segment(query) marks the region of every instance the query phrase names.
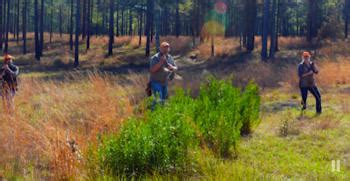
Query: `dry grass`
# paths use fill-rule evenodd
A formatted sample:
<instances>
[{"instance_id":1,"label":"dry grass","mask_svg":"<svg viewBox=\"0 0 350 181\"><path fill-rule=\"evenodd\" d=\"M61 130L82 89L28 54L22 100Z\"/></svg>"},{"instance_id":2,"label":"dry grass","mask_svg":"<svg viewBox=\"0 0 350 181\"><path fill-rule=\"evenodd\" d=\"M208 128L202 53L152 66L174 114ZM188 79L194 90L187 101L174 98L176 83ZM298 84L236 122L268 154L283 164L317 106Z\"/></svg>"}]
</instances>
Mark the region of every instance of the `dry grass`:
<instances>
[{"instance_id":1,"label":"dry grass","mask_svg":"<svg viewBox=\"0 0 350 181\"><path fill-rule=\"evenodd\" d=\"M123 121L133 114L133 106L143 99L144 89L148 78L145 74L128 73L127 78L120 76L121 81L113 77L99 74L89 74L87 78L81 75L72 80L55 81L51 80L47 81L31 78L23 78L16 100L16 111L11 115L0 112L1 121L0 126L0 151L1 155L0 160L0 179L2 173L17 175L34 176L33 180L44 177L56 179L73 179L82 175L85 157L90 143L97 144L99 135L110 132L117 132L120 125ZM236 64L230 64L222 69L215 70L220 77L226 77L233 72L236 85L243 85L250 80L255 80L260 86L268 91L274 90L273 96L284 90L287 98L298 93L298 80L296 68L299 58L295 52L305 46L305 40L301 38L280 38L280 44L281 52L276 55L276 63L264 63L260 61L258 50L252 53L247 62ZM349 84L350 80L350 61L342 55L333 60L332 52L342 53L341 48L329 42L325 47L320 49L317 58L321 71L316 80L322 89ZM144 48L146 39L142 36L142 46L138 47L138 37L115 37L115 56L105 58L108 37L95 37L91 39L91 50L87 52L82 51L81 58L82 62L97 65L103 61L114 63L120 61L120 56L127 56L121 53L129 53L135 56L133 50L139 48ZM44 57L39 66L49 65L58 60L65 64L69 62L72 56L68 46L69 35L65 35L61 38L56 33L53 38L54 44L47 44ZM336 129L340 123L332 117L325 117L311 124L290 122L286 135L299 135L293 128L302 129L302 131ZM227 59L239 53L239 40L235 38L225 39L217 36L215 44L216 58L211 62ZM172 46L172 53L176 55L181 54L185 55L192 51L192 39L188 37L178 37L169 36L161 38L161 41L168 41ZM205 74L187 72L185 81L175 84L192 90L194 95L198 94L198 88ZM199 44L195 51L199 59L204 60L210 59L211 53L210 41ZM348 92L344 92L339 106L342 113L349 113ZM21 53L21 48L14 42L10 42L10 52L16 55ZM288 57L288 62L278 62L284 52ZM33 41L28 41L29 51L33 52ZM256 41L258 49L262 46L258 37ZM21 63L32 59L29 54ZM121 82L132 86L120 86ZM339 46L346 48L346 42ZM282 97L271 97L271 99L279 99ZM324 101L328 102L330 98L326 97ZM45 40L49 38L46 33Z\"/></svg>"},{"instance_id":2,"label":"dry grass","mask_svg":"<svg viewBox=\"0 0 350 181\"><path fill-rule=\"evenodd\" d=\"M23 174L23 169L32 167L33 169L29 175L34 175L34 180L43 177L62 179L74 178L77 174L81 174L80 168L82 164L81 160L85 155L88 145L97 142L97 136L105 133L116 132L123 121L131 115L133 110L129 102L127 87L123 87L113 83L112 78L107 76L95 74L90 74L88 78L79 77L76 81L63 82L45 81L30 79L23 80L16 98L16 111L10 115L1 112L0 135L0 139L1 143L0 150L2 154L0 158L0 164L3 170L7 173ZM37 173L45 173L46 170L50 175L35 175Z\"/></svg>"},{"instance_id":3,"label":"dry grass","mask_svg":"<svg viewBox=\"0 0 350 181\"><path fill-rule=\"evenodd\" d=\"M220 57L225 57L230 56L238 52L237 50L239 50L239 39L235 38L232 38L226 39L222 37L215 37L214 41L215 46L214 50L215 52L215 56ZM212 41L208 40L198 46L197 49L199 52L199 58L203 60L209 59L211 56L211 42Z\"/></svg>"}]
</instances>

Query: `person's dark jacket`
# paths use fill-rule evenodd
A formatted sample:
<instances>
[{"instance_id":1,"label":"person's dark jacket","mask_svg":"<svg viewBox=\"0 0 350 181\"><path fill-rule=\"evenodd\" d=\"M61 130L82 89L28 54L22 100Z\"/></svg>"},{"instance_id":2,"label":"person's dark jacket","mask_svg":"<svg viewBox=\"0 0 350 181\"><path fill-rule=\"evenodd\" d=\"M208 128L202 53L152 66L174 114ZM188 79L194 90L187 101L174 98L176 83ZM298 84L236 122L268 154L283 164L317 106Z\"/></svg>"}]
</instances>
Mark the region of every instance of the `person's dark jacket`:
<instances>
[{"instance_id":1,"label":"person's dark jacket","mask_svg":"<svg viewBox=\"0 0 350 181\"><path fill-rule=\"evenodd\" d=\"M314 87L316 86L315 77L314 79L314 74L309 75L304 77L302 76L306 73L312 72L316 74L319 72L315 69L315 65L313 63L309 64L310 65L303 63L300 64L299 64L298 68L299 82L299 86L303 88L308 87Z\"/></svg>"},{"instance_id":2,"label":"person's dark jacket","mask_svg":"<svg viewBox=\"0 0 350 181\"><path fill-rule=\"evenodd\" d=\"M8 64L10 70L7 70L3 68L1 69L1 73L3 82L2 86L3 88L7 88L7 87L11 89L12 91L16 91L17 89L18 82L17 81L17 77L19 73L19 67L13 64Z\"/></svg>"}]
</instances>

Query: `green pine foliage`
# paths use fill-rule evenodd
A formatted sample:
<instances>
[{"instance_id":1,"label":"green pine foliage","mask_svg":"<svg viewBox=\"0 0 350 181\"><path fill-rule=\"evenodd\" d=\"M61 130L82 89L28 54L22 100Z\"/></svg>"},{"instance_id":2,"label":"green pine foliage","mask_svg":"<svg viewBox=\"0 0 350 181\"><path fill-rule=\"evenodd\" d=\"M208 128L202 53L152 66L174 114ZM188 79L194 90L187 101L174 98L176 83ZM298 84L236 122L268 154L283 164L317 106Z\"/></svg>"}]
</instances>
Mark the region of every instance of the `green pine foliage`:
<instances>
[{"instance_id":1,"label":"green pine foliage","mask_svg":"<svg viewBox=\"0 0 350 181\"><path fill-rule=\"evenodd\" d=\"M231 83L224 81L219 81L211 78L208 84L202 86L199 98L196 100L195 121L201 132L209 148L213 149L215 153L219 154L221 156L226 157L230 155L230 149L232 146L235 147L240 137L240 129L242 126L240 111L241 94L239 89L233 87Z\"/></svg>"},{"instance_id":2,"label":"green pine foliage","mask_svg":"<svg viewBox=\"0 0 350 181\"><path fill-rule=\"evenodd\" d=\"M106 171L115 175L137 175L157 173L162 173L187 172L192 170L193 165L196 165L195 154L201 147L205 146L211 149L215 155L222 157L228 157L232 155L232 150L236 153L236 148L242 131L251 132L254 126L258 124L259 120L260 98L258 92L258 88L255 84L251 83L243 91L233 86L229 81L221 81L211 78L208 84L202 84L199 97L195 99L191 97L180 89L164 106L159 106L153 111L147 112L143 119L131 119L125 124L117 135L106 137L99 148L99 158L101 166Z\"/></svg>"}]
</instances>

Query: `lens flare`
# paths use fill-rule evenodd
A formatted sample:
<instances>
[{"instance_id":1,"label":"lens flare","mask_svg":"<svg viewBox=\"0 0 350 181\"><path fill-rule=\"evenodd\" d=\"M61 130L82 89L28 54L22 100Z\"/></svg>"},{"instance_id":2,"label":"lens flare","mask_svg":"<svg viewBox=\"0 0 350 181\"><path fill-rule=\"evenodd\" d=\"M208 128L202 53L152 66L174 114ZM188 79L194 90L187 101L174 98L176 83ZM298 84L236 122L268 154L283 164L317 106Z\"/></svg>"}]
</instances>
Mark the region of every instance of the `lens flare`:
<instances>
[{"instance_id":1,"label":"lens flare","mask_svg":"<svg viewBox=\"0 0 350 181\"><path fill-rule=\"evenodd\" d=\"M228 6L224 3L225 2L220 1L216 2L214 7L216 12L220 14L225 14L227 12Z\"/></svg>"},{"instance_id":2,"label":"lens flare","mask_svg":"<svg viewBox=\"0 0 350 181\"><path fill-rule=\"evenodd\" d=\"M225 31L225 26L222 24L216 21L212 20L211 21L207 21L204 25L202 31L203 34L206 35L224 35Z\"/></svg>"}]
</instances>

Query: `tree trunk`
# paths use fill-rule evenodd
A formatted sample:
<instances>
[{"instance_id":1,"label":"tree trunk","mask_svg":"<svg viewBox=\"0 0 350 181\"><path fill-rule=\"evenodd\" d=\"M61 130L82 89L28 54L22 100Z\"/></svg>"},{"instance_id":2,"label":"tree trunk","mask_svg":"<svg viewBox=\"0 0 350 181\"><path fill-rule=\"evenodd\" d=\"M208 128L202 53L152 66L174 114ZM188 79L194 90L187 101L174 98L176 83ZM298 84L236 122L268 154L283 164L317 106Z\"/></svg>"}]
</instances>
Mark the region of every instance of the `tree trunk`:
<instances>
[{"instance_id":1,"label":"tree trunk","mask_svg":"<svg viewBox=\"0 0 350 181\"><path fill-rule=\"evenodd\" d=\"M23 54L26 54L27 52L26 42L27 40L27 14L28 0L24 0L24 4L22 8L22 32L23 36L22 34L23 46Z\"/></svg>"},{"instance_id":2,"label":"tree trunk","mask_svg":"<svg viewBox=\"0 0 350 181\"><path fill-rule=\"evenodd\" d=\"M344 11L344 20L345 24L344 29L345 38L348 38L349 23L350 5L350 0L345 0Z\"/></svg>"},{"instance_id":3,"label":"tree trunk","mask_svg":"<svg viewBox=\"0 0 350 181\"><path fill-rule=\"evenodd\" d=\"M151 29L153 25L153 12L154 4L154 0L147 0L147 13L146 28L146 32L147 40L146 45L145 54L148 58L150 56L151 42L151 35L152 37Z\"/></svg>"},{"instance_id":4,"label":"tree trunk","mask_svg":"<svg viewBox=\"0 0 350 181\"><path fill-rule=\"evenodd\" d=\"M19 37L20 23L20 2L21 1L17 0L17 12L16 19L17 17L16 22L16 41L18 45L19 42Z\"/></svg>"},{"instance_id":5,"label":"tree trunk","mask_svg":"<svg viewBox=\"0 0 350 181\"><path fill-rule=\"evenodd\" d=\"M70 11L71 9L70 14L70 31L69 29L70 35L69 43L70 45L70 50L73 51L73 24L74 8L74 0L71 0L71 5L70 9L71 7Z\"/></svg>"},{"instance_id":6,"label":"tree trunk","mask_svg":"<svg viewBox=\"0 0 350 181\"><path fill-rule=\"evenodd\" d=\"M133 34L133 27L132 24L133 26L133 21L132 12L133 11L129 10L129 36L132 36Z\"/></svg>"},{"instance_id":7,"label":"tree trunk","mask_svg":"<svg viewBox=\"0 0 350 181\"><path fill-rule=\"evenodd\" d=\"M139 45L137 46L141 47L142 41L142 36L143 22L143 14L142 10L140 10L139 15Z\"/></svg>"},{"instance_id":8,"label":"tree trunk","mask_svg":"<svg viewBox=\"0 0 350 181\"><path fill-rule=\"evenodd\" d=\"M122 8L121 13L121 35L124 36L125 35L124 30L125 29L124 26L125 22L124 24L124 11Z\"/></svg>"},{"instance_id":9,"label":"tree trunk","mask_svg":"<svg viewBox=\"0 0 350 181\"><path fill-rule=\"evenodd\" d=\"M113 55L113 50L114 34L114 0L110 0L110 6L109 23L109 37L108 54L109 56Z\"/></svg>"},{"instance_id":10,"label":"tree trunk","mask_svg":"<svg viewBox=\"0 0 350 181\"><path fill-rule=\"evenodd\" d=\"M60 5L59 8L59 29L60 37L62 37L63 31L63 26L62 28L63 24L63 11L62 13L63 9L62 11L62 5Z\"/></svg>"},{"instance_id":11,"label":"tree trunk","mask_svg":"<svg viewBox=\"0 0 350 181\"><path fill-rule=\"evenodd\" d=\"M44 15L45 17L44 12L44 0L41 0L41 6L40 21L40 50L39 48L40 52L39 51L40 58L43 54L44 42Z\"/></svg>"},{"instance_id":12,"label":"tree trunk","mask_svg":"<svg viewBox=\"0 0 350 181\"><path fill-rule=\"evenodd\" d=\"M119 33L120 29L119 28L119 10L120 12L119 7L119 3L121 2L117 2L116 9L117 13L116 20L116 35L118 38L120 34Z\"/></svg>"},{"instance_id":13,"label":"tree trunk","mask_svg":"<svg viewBox=\"0 0 350 181\"><path fill-rule=\"evenodd\" d=\"M86 3L87 5L86 1L88 0L83 0L83 4L81 5L83 5L82 20L82 39L84 40L86 36L86 30L87 32L86 28L87 12Z\"/></svg>"},{"instance_id":14,"label":"tree trunk","mask_svg":"<svg viewBox=\"0 0 350 181\"><path fill-rule=\"evenodd\" d=\"M262 50L261 55L263 60L266 60L268 58L267 49L268 44L269 26L269 22L270 4L270 0L264 0L263 24L262 41Z\"/></svg>"},{"instance_id":15,"label":"tree trunk","mask_svg":"<svg viewBox=\"0 0 350 181\"><path fill-rule=\"evenodd\" d=\"M276 45L277 31L278 27L277 26L277 16L278 12L277 7L277 0L273 0L272 11L272 15L271 20L272 18L271 32L270 49L270 58L274 58L274 57L276 50Z\"/></svg>"},{"instance_id":16,"label":"tree trunk","mask_svg":"<svg viewBox=\"0 0 350 181\"><path fill-rule=\"evenodd\" d=\"M3 25L3 20L4 18L3 14L4 16L3 11L3 0L0 0L0 50L4 49L3 48L3 32L4 34Z\"/></svg>"},{"instance_id":17,"label":"tree trunk","mask_svg":"<svg viewBox=\"0 0 350 181\"><path fill-rule=\"evenodd\" d=\"M90 28L91 30L92 13L93 9L92 10L91 4L94 4L90 2L94 0L88 0L88 8L87 17L88 15L87 20L87 30L86 34L87 32L86 48L88 51L90 48L90 36L91 32Z\"/></svg>"},{"instance_id":18,"label":"tree trunk","mask_svg":"<svg viewBox=\"0 0 350 181\"><path fill-rule=\"evenodd\" d=\"M79 42L80 26L80 0L76 0L76 20L75 37L75 53L74 68L77 68L79 65Z\"/></svg>"},{"instance_id":19,"label":"tree trunk","mask_svg":"<svg viewBox=\"0 0 350 181\"><path fill-rule=\"evenodd\" d=\"M35 0L34 3L34 23L35 39L35 57L39 62L40 60L40 52L39 48L40 50L39 34L39 13L38 4L38 0Z\"/></svg>"},{"instance_id":20,"label":"tree trunk","mask_svg":"<svg viewBox=\"0 0 350 181\"><path fill-rule=\"evenodd\" d=\"M180 33L181 25L180 27L180 22L179 7L179 0L176 0L176 16L175 25L176 33L175 33L177 38L178 36L179 38Z\"/></svg>"},{"instance_id":21,"label":"tree trunk","mask_svg":"<svg viewBox=\"0 0 350 181\"><path fill-rule=\"evenodd\" d=\"M257 0L246 0L245 5L245 31L246 45L246 49L250 52L254 50L255 46L254 47L255 39L255 28L256 24L257 8Z\"/></svg>"},{"instance_id":22,"label":"tree trunk","mask_svg":"<svg viewBox=\"0 0 350 181\"><path fill-rule=\"evenodd\" d=\"M160 52L160 20L161 12L160 10L156 10L155 20L156 32L155 30L156 34L156 38L155 36L156 42L156 51L159 52Z\"/></svg>"},{"instance_id":23,"label":"tree trunk","mask_svg":"<svg viewBox=\"0 0 350 181\"><path fill-rule=\"evenodd\" d=\"M8 47L9 33L10 21L9 23L10 19L10 11L11 3L10 5L11 0L7 0L7 11L6 24L5 28L6 27L5 47L4 52L7 53L8 53Z\"/></svg>"},{"instance_id":24,"label":"tree trunk","mask_svg":"<svg viewBox=\"0 0 350 181\"><path fill-rule=\"evenodd\" d=\"M317 1L319 0L308 0L308 6L307 23L307 41L310 42L311 42L313 38L317 36L316 18L317 16Z\"/></svg>"},{"instance_id":25,"label":"tree trunk","mask_svg":"<svg viewBox=\"0 0 350 181\"><path fill-rule=\"evenodd\" d=\"M52 43L53 31L53 17L54 11L53 4L53 0L51 0L50 5L51 3L51 7L50 20L50 35L49 40L50 38L49 42Z\"/></svg>"}]
</instances>

